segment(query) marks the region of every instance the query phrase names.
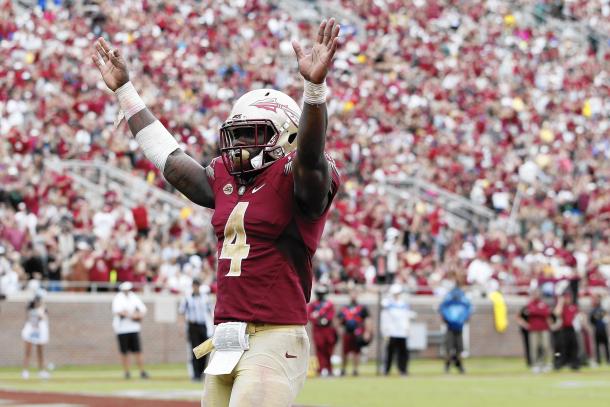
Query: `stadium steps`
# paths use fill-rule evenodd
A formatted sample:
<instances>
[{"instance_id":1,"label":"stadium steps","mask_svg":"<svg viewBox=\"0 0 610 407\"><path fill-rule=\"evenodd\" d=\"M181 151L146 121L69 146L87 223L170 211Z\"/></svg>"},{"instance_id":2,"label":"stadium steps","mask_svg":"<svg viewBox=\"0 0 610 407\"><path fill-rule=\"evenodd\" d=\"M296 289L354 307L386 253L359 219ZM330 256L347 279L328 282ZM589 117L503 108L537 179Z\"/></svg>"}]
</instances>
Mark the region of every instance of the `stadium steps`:
<instances>
[{"instance_id":1,"label":"stadium steps","mask_svg":"<svg viewBox=\"0 0 610 407\"><path fill-rule=\"evenodd\" d=\"M152 185L139 177L102 162L96 161L70 160L52 160L46 164L52 169L58 172L64 172L72 178L74 182L85 190L85 195L94 208L103 205L105 192L112 191L117 193L120 201L128 207L132 207L144 200L151 213L151 219L162 219L169 213L172 218L178 218L187 207L194 216L189 217L197 227L204 227L210 224L212 212L192 203L185 198L180 198L173 194Z\"/></svg>"},{"instance_id":2,"label":"stadium steps","mask_svg":"<svg viewBox=\"0 0 610 407\"><path fill-rule=\"evenodd\" d=\"M420 179L415 177L401 176L402 177L390 178L383 188L390 197L394 198L395 202L402 202L408 205L413 205L417 202L423 201L431 204L436 205L444 210L450 228L465 231L473 227L495 228L499 226L499 220L494 211L487 207L476 203L459 195L443 189L426 180Z\"/></svg>"}]
</instances>

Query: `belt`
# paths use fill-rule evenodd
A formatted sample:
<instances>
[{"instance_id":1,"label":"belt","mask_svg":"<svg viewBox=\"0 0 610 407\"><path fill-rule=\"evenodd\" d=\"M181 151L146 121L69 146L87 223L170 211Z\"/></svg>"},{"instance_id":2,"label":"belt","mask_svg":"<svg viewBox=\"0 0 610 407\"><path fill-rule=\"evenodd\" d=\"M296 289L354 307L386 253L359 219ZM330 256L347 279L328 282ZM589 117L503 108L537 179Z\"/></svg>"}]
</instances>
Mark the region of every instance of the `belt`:
<instances>
[{"instance_id":1,"label":"belt","mask_svg":"<svg viewBox=\"0 0 610 407\"><path fill-rule=\"evenodd\" d=\"M246 334L253 335L257 332L268 330L282 329L291 328L293 329L297 326L302 326L300 325L279 325L275 324L255 323L247 323L246 330ZM213 337L211 337L193 349L196 359L199 359L210 353L214 348L213 341Z\"/></svg>"}]
</instances>

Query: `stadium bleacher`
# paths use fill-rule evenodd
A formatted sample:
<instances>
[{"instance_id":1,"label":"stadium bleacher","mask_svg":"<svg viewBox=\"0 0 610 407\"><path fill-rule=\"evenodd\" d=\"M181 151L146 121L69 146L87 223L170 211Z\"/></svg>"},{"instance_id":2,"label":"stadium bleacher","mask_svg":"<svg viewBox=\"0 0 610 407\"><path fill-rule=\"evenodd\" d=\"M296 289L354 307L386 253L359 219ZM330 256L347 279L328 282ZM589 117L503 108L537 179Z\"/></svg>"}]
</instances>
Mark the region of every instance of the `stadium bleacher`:
<instances>
[{"instance_id":1,"label":"stadium bleacher","mask_svg":"<svg viewBox=\"0 0 610 407\"><path fill-rule=\"evenodd\" d=\"M485 2L416 1L406 10L403 1L346 0L331 2L350 16L330 80L330 136L326 144L344 176L344 187L335 205L316 258L316 277L342 291L352 283L374 285L400 280L422 295L432 293L444 284L449 270L467 269L471 285L498 284L508 292L526 292L533 281L579 280L584 293L610 284L610 111L608 66L610 7L607 1L573 1L559 10L546 1ZM117 104L88 61L89 49L98 34L118 43L130 62L132 79L150 108L194 158L205 165L218 153L218 130L235 99L250 89L266 86L277 87L300 101L301 83L292 59L291 37L308 37L316 23L286 13L271 3L254 0L191 1L47 2L45 10L0 0L0 268L4 293L20 290L40 280L52 280L51 289L87 289L92 281L102 290L119 281L132 281L180 293L194 275L214 285L215 241L187 207L184 212L125 203L122 190L110 191L101 199L89 201L86 189L69 170L59 171L49 164L55 159L101 162L118 168L154 186L174 192L137 148L124 125L114 130ZM450 208L434 202L437 190L466 199L491 211L494 221L453 228ZM409 178L431 186L427 199L411 194L397 197L387 192Z\"/></svg>"}]
</instances>

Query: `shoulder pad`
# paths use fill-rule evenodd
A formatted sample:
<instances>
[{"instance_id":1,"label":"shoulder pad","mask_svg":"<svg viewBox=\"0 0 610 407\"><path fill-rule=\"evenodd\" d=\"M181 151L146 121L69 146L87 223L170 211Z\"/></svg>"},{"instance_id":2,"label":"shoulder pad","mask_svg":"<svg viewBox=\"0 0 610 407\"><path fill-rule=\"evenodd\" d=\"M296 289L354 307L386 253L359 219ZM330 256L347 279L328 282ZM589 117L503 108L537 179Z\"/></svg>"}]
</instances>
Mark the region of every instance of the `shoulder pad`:
<instances>
[{"instance_id":1,"label":"shoulder pad","mask_svg":"<svg viewBox=\"0 0 610 407\"><path fill-rule=\"evenodd\" d=\"M215 178L215 169L214 171L215 165L216 163L219 158L220 157L215 157L205 169L207 176L212 180L216 179Z\"/></svg>"},{"instance_id":2,"label":"shoulder pad","mask_svg":"<svg viewBox=\"0 0 610 407\"><path fill-rule=\"evenodd\" d=\"M291 151L285 158L286 162L284 166L284 175L288 175L292 173L293 159L296 153L295 151Z\"/></svg>"},{"instance_id":3,"label":"shoulder pad","mask_svg":"<svg viewBox=\"0 0 610 407\"><path fill-rule=\"evenodd\" d=\"M284 175L288 175L292 173L292 169L293 163L294 162L290 161L286 163L284 167Z\"/></svg>"}]
</instances>

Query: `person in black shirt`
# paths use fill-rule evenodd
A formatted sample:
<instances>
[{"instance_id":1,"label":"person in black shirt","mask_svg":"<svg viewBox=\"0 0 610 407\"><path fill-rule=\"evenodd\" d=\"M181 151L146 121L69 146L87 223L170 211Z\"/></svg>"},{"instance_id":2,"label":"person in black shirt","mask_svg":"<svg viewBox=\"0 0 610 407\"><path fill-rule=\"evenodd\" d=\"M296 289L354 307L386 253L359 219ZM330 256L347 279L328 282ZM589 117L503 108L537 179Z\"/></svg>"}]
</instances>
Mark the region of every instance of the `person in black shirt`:
<instances>
[{"instance_id":1,"label":"person in black shirt","mask_svg":"<svg viewBox=\"0 0 610 407\"><path fill-rule=\"evenodd\" d=\"M61 262L57 259L55 255L50 253L47 257L47 267L49 283L49 291L61 291Z\"/></svg>"},{"instance_id":2,"label":"person in black shirt","mask_svg":"<svg viewBox=\"0 0 610 407\"><path fill-rule=\"evenodd\" d=\"M42 259L35 251L31 243L28 243L24 252L22 256L22 266L29 280L34 278L35 273L39 273L44 276L44 268Z\"/></svg>"},{"instance_id":3,"label":"person in black shirt","mask_svg":"<svg viewBox=\"0 0 610 407\"><path fill-rule=\"evenodd\" d=\"M598 364L601 364L601 356L600 347L604 349L606 358L606 363L610 364L610 359L609 344L607 330L607 313L603 308L601 304L601 297L596 293L592 298L592 308L589 315L590 322L594 329L595 341L596 360Z\"/></svg>"}]
</instances>

